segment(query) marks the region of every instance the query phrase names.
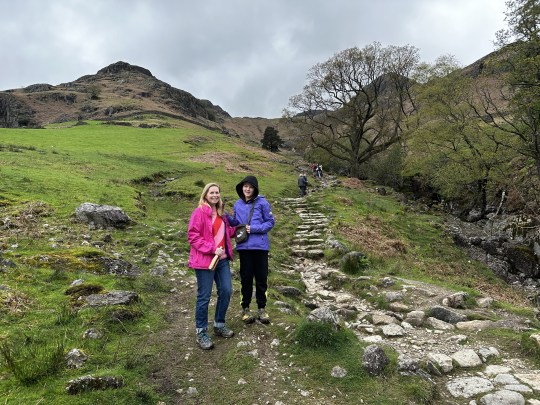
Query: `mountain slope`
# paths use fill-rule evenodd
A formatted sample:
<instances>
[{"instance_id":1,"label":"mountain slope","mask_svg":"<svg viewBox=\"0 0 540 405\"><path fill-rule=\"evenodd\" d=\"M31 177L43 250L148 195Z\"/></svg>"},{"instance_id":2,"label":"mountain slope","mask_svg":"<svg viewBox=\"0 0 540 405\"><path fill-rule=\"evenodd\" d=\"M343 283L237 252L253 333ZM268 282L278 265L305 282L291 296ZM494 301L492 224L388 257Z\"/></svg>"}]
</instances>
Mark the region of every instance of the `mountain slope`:
<instances>
[{"instance_id":1,"label":"mountain slope","mask_svg":"<svg viewBox=\"0 0 540 405\"><path fill-rule=\"evenodd\" d=\"M220 129L219 122L230 116L226 111L206 100L199 100L186 91L177 89L153 76L149 70L120 61L103 68L93 75L85 75L73 81L54 86L49 84L34 84L21 89L16 89L0 92L0 127L16 128L21 127L39 127L45 124L79 120L98 119L114 119L146 113L156 113L189 121L210 129Z\"/></svg>"}]
</instances>

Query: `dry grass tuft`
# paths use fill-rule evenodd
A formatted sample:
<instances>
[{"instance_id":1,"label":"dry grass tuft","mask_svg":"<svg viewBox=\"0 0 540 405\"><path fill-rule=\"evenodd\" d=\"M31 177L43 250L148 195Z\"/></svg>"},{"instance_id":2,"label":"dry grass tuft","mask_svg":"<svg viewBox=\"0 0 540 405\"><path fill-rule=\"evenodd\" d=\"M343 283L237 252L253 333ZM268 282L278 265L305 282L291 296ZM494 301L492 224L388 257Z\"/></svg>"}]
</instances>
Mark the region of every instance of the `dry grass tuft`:
<instances>
[{"instance_id":1,"label":"dry grass tuft","mask_svg":"<svg viewBox=\"0 0 540 405\"><path fill-rule=\"evenodd\" d=\"M366 185L360 180L356 178L344 178L342 181L343 186L347 187L351 189L363 190L367 189Z\"/></svg>"},{"instance_id":2,"label":"dry grass tuft","mask_svg":"<svg viewBox=\"0 0 540 405\"><path fill-rule=\"evenodd\" d=\"M0 291L0 312L6 311L15 314L23 313L29 308L30 300L25 294L16 291L8 290Z\"/></svg>"},{"instance_id":3,"label":"dry grass tuft","mask_svg":"<svg viewBox=\"0 0 540 405\"><path fill-rule=\"evenodd\" d=\"M341 235L355 244L360 246L371 254L381 257L393 257L398 256L407 252L407 244L401 240L387 237L384 233L380 223L378 225L376 220L371 219L358 223L352 227L345 227L338 230Z\"/></svg>"}]
</instances>

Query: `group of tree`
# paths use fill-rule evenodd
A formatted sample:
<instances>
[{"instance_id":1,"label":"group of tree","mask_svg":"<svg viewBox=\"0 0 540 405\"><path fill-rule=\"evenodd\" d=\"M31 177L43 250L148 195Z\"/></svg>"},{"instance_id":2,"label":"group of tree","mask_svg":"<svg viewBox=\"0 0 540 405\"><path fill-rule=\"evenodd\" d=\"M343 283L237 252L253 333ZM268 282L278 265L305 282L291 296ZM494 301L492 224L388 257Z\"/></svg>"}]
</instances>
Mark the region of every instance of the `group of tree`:
<instances>
[{"instance_id":1,"label":"group of tree","mask_svg":"<svg viewBox=\"0 0 540 405\"><path fill-rule=\"evenodd\" d=\"M406 178L420 179L423 185L448 200L457 201L465 210L478 209L480 218L486 214L488 208L505 198L517 209L524 209L536 214L540 213L540 39L540 2L536 0L511 0L506 2L506 18L508 28L497 33L497 50L468 69L461 68L452 56L444 56L429 64L420 62L417 49L411 46L382 46L376 42L361 49L354 47L338 53L328 60L311 67L302 93L291 97L284 115L301 127L311 146L307 152L318 154L317 160L322 162L321 153L325 156L327 167L341 170L354 177L376 176L372 179L404 184Z\"/></svg>"}]
</instances>

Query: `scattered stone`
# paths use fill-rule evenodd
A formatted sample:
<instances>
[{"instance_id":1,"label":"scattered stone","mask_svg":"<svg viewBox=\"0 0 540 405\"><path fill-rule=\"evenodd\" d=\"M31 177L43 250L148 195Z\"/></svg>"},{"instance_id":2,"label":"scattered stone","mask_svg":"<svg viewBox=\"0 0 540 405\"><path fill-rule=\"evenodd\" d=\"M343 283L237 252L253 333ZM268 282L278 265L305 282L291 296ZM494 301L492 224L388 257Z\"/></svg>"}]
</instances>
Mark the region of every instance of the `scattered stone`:
<instances>
[{"instance_id":1,"label":"scattered stone","mask_svg":"<svg viewBox=\"0 0 540 405\"><path fill-rule=\"evenodd\" d=\"M103 332L93 328L92 328L85 331L82 336L85 339L99 339L103 337Z\"/></svg>"},{"instance_id":2,"label":"scattered stone","mask_svg":"<svg viewBox=\"0 0 540 405\"><path fill-rule=\"evenodd\" d=\"M417 327L422 325L424 323L425 317L425 313L422 311L416 310L408 313L407 313L406 317L406 321L410 324Z\"/></svg>"},{"instance_id":3,"label":"scattered stone","mask_svg":"<svg viewBox=\"0 0 540 405\"><path fill-rule=\"evenodd\" d=\"M382 332L385 336L390 337L399 337L405 335L405 330L400 325L394 324L390 324L388 325L384 325L382 328Z\"/></svg>"},{"instance_id":4,"label":"scattered stone","mask_svg":"<svg viewBox=\"0 0 540 405\"><path fill-rule=\"evenodd\" d=\"M297 288L290 286L276 286L275 288L278 292L287 297L296 298L300 297L303 294L302 291Z\"/></svg>"},{"instance_id":5,"label":"scattered stone","mask_svg":"<svg viewBox=\"0 0 540 405\"><path fill-rule=\"evenodd\" d=\"M82 367L88 358L88 357L84 352L79 349L74 348L69 351L65 356L66 362L67 367L77 369Z\"/></svg>"},{"instance_id":6,"label":"scattered stone","mask_svg":"<svg viewBox=\"0 0 540 405\"><path fill-rule=\"evenodd\" d=\"M331 376L337 378L343 378L347 375L347 371L343 368L339 366L334 366L331 373Z\"/></svg>"},{"instance_id":7,"label":"scattered stone","mask_svg":"<svg viewBox=\"0 0 540 405\"><path fill-rule=\"evenodd\" d=\"M310 322L319 322L328 323L332 326L334 330L339 330L339 319L335 312L328 307L315 308L308 316L307 319Z\"/></svg>"},{"instance_id":8,"label":"scattered stone","mask_svg":"<svg viewBox=\"0 0 540 405\"><path fill-rule=\"evenodd\" d=\"M401 301L404 299L404 295L402 292L398 292L392 291L386 293L384 299L385 297L386 302L392 302Z\"/></svg>"},{"instance_id":9,"label":"scattered stone","mask_svg":"<svg viewBox=\"0 0 540 405\"><path fill-rule=\"evenodd\" d=\"M75 211L75 215L78 220L82 222L87 223L99 228L106 228L110 227L117 228L123 228L132 222L128 216L121 208L113 206L96 204L87 202L80 205Z\"/></svg>"},{"instance_id":10,"label":"scattered stone","mask_svg":"<svg viewBox=\"0 0 540 405\"><path fill-rule=\"evenodd\" d=\"M391 287L391 286L395 285L395 281L389 277L385 277L380 280L380 285L385 288Z\"/></svg>"},{"instance_id":11,"label":"scattered stone","mask_svg":"<svg viewBox=\"0 0 540 405\"><path fill-rule=\"evenodd\" d=\"M481 398L479 402L482 405L524 405L525 401L524 397L519 393L507 390L500 390L493 393L488 394Z\"/></svg>"},{"instance_id":12,"label":"scattered stone","mask_svg":"<svg viewBox=\"0 0 540 405\"><path fill-rule=\"evenodd\" d=\"M459 322L463 322L467 320L466 315L461 314L457 312L441 306L435 306L430 309L429 316L451 324L455 324Z\"/></svg>"},{"instance_id":13,"label":"scattered stone","mask_svg":"<svg viewBox=\"0 0 540 405\"><path fill-rule=\"evenodd\" d=\"M495 324L493 321L487 320L472 320L474 321L469 321L459 322L455 325L457 329L464 330L483 330L491 328L493 328Z\"/></svg>"},{"instance_id":14,"label":"scattered stone","mask_svg":"<svg viewBox=\"0 0 540 405\"><path fill-rule=\"evenodd\" d=\"M482 361L475 351L471 349L467 349L465 350L459 351L455 353L451 356L454 361L461 367L463 368L476 367L482 364Z\"/></svg>"},{"instance_id":15,"label":"scattered stone","mask_svg":"<svg viewBox=\"0 0 540 405\"><path fill-rule=\"evenodd\" d=\"M398 362L397 369L400 373L406 375L410 375L414 374L418 371L419 367L419 365L418 361L404 354L400 354L398 358Z\"/></svg>"},{"instance_id":16,"label":"scattered stone","mask_svg":"<svg viewBox=\"0 0 540 405\"><path fill-rule=\"evenodd\" d=\"M437 369L445 373L449 373L453 368L453 363L452 358L444 354L440 353L428 353L427 360L437 367Z\"/></svg>"},{"instance_id":17,"label":"scattered stone","mask_svg":"<svg viewBox=\"0 0 540 405\"><path fill-rule=\"evenodd\" d=\"M516 374L515 376L522 382L530 386L534 391L539 392L540 392L540 374L539 374L520 373L522 374Z\"/></svg>"},{"instance_id":18,"label":"scattered stone","mask_svg":"<svg viewBox=\"0 0 540 405\"><path fill-rule=\"evenodd\" d=\"M442 304L449 307L454 308L465 308L465 301L468 296L469 295L465 292L459 292L446 297L442 300Z\"/></svg>"},{"instance_id":19,"label":"scattered stone","mask_svg":"<svg viewBox=\"0 0 540 405\"><path fill-rule=\"evenodd\" d=\"M397 319L392 316L386 315L387 314L374 313L372 316L372 323L375 325L383 325L394 324L398 324L399 322Z\"/></svg>"},{"instance_id":20,"label":"scattered stone","mask_svg":"<svg viewBox=\"0 0 540 405\"><path fill-rule=\"evenodd\" d=\"M94 306L99 306L122 305L129 305L139 300L139 297L137 293L128 291L122 291L118 290L103 294L93 294L86 297L87 305Z\"/></svg>"},{"instance_id":21,"label":"scattered stone","mask_svg":"<svg viewBox=\"0 0 540 405\"><path fill-rule=\"evenodd\" d=\"M87 375L82 377L68 381L66 388L66 392L72 395L80 393L85 391L96 390L115 389L120 388L124 385L124 381L122 377L115 377L111 376L103 377L98 377Z\"/></svg>"},{"instance_id":22,"label":"scattered stone","mask_svg":"<svg viewBox=\"0 0 540 405\"><path fill-rule=\"evenodd\" d=\"M457 378L447 383L447 388L451 395L456 398L461 397L465 398L469 398L479 394L485 393L493 390L494 388L493 384L488 379L477 377L463 377L461 378Z\"/></svg>"},{"instance_id":23,"label":"scattered stone","mask_svg":"<svg viewBox=\"0 0 540 405\"><path fill-rule=\"evenodd\" d=\"M388 358L384 352L383 349L376 345L371 345L365 348L362 360L362 365L367 372L371 375L376 376L381 374L384 368L389 362Z\"/></svg>"},{"instance_id":24,"label":"scattered stone","mask_svg":"<svg viewBox=\"0 0 540 405\"><path fill-rule=\"evenodd\" d=\"M483 308L488 308L492 305L494 300L492 298L488 297L484 297L482 298L478 298L476 301L478 307Z\"/></svg>"},{"instance_id":25,"label":"scattered stone","mask_svg":"<svg viewBox=\"0 0 540 405\"><path fill-rule=\"evenodd\" d=\"M499 351L494 347L483 347L478 350L478 354L484 363L488 361L492 358L499 357L500 355Z\"/></svg>"},{"instance_id":26,"label":"scattered stone","mask_svg":"<svg viewBox=\"0 0 540 405\"><path fill-rule=\"evenodd\" d=\"M537 347L540 347L540 334L534 334L530 336L530 339L534 342L535 342Z\"/></svg>"},{"instance_id":27,"label":"scattered stone","mask_svg":"<svg viewBox=\"0 0 540 405\"><path fill-rule=\"evenodd\" d=\"M428 317L426 321L424 323L426 326L431 327L438 330L454 330L455 326L451 324L438 319L433 317Z\"/></svg>"},{"instance_id":28,"label":"scattered stone","mask_svg":"<svg viewBox=\"0 0 540 405\"><path fill-rule=\"evenodd\" d=\"M500 374L506 374L511 372L512 370L510 367L497 365L488 365L484 371L484 373L488 376L494 376Z\"/></svg>"}]
</instances>

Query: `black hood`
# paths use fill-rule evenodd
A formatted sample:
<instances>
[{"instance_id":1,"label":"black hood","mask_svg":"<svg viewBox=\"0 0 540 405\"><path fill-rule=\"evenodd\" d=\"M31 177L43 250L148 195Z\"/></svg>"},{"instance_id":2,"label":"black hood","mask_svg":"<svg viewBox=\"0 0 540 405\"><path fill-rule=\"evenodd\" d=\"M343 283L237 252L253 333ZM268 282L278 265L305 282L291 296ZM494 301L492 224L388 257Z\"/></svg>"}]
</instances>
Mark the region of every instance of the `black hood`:
<instances>
[{"instance_id":1,"label":"black hood","mask_svg":"<svg viewBox=\"0 0 540 405\"><path fill-rule=\"evenodd\" d=\"M256 177L251 175L246 177L241 181L241 182L237 184L236 189L238 195L242 200L246 200L242 190L244 183L248 183L253 186L255 190L254 189L253 199L255 199L259 194L258 181Z\"/></svg>"}]
</instances>

